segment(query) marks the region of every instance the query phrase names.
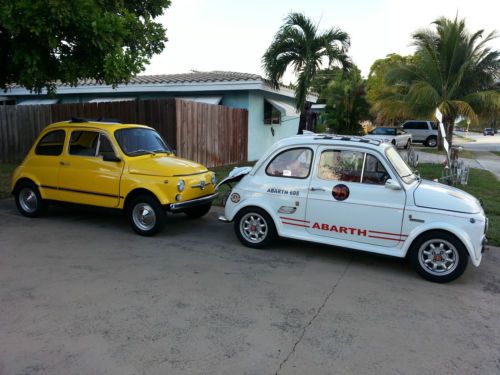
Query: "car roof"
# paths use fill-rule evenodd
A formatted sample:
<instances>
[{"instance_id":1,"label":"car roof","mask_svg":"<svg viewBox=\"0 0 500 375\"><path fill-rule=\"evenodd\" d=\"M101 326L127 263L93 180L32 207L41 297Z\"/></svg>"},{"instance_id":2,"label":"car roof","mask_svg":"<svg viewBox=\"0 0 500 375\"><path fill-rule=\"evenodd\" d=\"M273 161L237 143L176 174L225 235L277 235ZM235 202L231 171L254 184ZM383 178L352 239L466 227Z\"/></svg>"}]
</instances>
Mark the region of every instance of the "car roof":
<instances>
[{"instance_id":1,"label":"car roof","mask_svg":"<svg viewBox=\"0 0 500 375\"><path fill-rule=\"evenodd\" d=\"M361 146L379 150L382 148L392 147L392 145L388 145L387 143L369 138L367 138L356 136L349 136L326 134L308 134L306 135L298 135L282 139L274 144L273 149L290 146L323 145L352 146L357 147Z\"/></svg>"},{"instance_id":2,"label":"car roof","mask_svg":"<svg viewBox=\"0 0 500 375\"><path fill-rule=\"evenodd\" d=\"M137 124L123 124L118 122L108 121L80 121L68 120L54 123L47 126L44 130L48 130L58 128L76 128L103 129L111 131L115 131L115 130L134 127L138 128L153 129L149 126Z\"/></svg>"}]
</instances>

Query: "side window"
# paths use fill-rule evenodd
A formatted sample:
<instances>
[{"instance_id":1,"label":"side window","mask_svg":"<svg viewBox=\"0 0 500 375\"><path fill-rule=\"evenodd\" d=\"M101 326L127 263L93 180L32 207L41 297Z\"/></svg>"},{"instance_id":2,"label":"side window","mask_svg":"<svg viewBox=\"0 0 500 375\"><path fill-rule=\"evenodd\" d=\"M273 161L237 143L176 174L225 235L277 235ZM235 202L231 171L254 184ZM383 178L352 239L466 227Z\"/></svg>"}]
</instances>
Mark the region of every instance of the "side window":
<instances>
[{"instance_id":1,"label":"side window","mask_svg":"<svg viewBox=\"0 0 500 375\"><path fill-rule=\"evenodd\" d=\"M100 136L99 149L97 154L98 156L111 155L115 155L115 152L108 137L103 134L100 134Z\"/></svg>"},{"instance_id":2,"label":"side window","mask_svg":"<svg viewBox=\"0 0 500 375\"><path fill-rule=\"evenodd\" d=\"M329 180L352 182L360 182L363 164L364 154L362 152L338 150L327 150L322 152L319 163L318 170L318 177L322 179Z\"/></svg>"},{"instance_id":3,"label":"side window","mask_svg":"<svg viewBox=\"0 0 500 375\"><path fill-rule=\"evenodd\" d=\"M312 158L313 153L311 149L305 148L296 148L287 150L277 155L268 165L266 169L266 174L272 176L294 178L307 178L309 175Z\"/></svg>"},{"instance_id":4,"label":"side window","mask_svg":"<svg viewBox=\"0 0 500 375\"><path fill-rule=\"evenodd\" d=\"M56 156L62 153L65 137L65 132L62 130L57 130L48 133L41 139L36 147L35 152L37 155Z\"/></svg>"},{"instance_id":5,"label":"side window","mask_svg":"<svg viewBox=\"0 0 500 375\"><path fill-rule=\"evenodd\" d=\"M418 129L417 123L413 122L408 122L403 125L404 129Z\"/></svg>"},{"instance_id":6,"label":"side window","mask_svg":"<svg viewBox=\"0 0 500 375\"><path fill-rule=\"evenodd\" d=\"M99 132L89 131L73 131L71 134L69 149L69 155L86 156L96 156L97 146L99 136Z\"/></svg>"},{"instance_id":7,"label":"side window","mask_svg":"<svg viewBox=\"0 0 500 375\"><path fill-rule=\"evenodd\" d=\"M423 130L427 130L428 128L428 126L426 122L419 122L415 124L417 125L416 129Z\"/></svg>"},{"instance_id":8,"label":"side window","mask_svg":"<svg viewBox=\"0 0 500 375\"><path fill-rule=\"evenodd\" d=\"M366 157L365 166L362 181L362 183L368 184L372 184L383 185L390 177L385 168L377 158L373 155L367 154Z\"/></svg>"}]
</instances>

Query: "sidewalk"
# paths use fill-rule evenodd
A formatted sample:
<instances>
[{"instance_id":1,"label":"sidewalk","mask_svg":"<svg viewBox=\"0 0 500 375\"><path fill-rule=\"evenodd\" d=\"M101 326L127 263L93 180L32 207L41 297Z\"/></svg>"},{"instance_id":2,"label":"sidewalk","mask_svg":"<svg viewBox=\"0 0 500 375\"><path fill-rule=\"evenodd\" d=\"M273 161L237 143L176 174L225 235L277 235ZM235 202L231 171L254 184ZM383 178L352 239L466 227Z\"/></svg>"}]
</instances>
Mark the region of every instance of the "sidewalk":
<instances>
[{"instance_id":1,"label":"sidewalk","mask_svg":"<svg viewBox=\"0 0 500 375\"><path fill-rule=\"evenodd\" d=\"M500 181L500 158L491 152L481 151L475 151L476 157L477 162L480 164L483 169L486 169L493 173Z\"/></svg>"}]
</instances>

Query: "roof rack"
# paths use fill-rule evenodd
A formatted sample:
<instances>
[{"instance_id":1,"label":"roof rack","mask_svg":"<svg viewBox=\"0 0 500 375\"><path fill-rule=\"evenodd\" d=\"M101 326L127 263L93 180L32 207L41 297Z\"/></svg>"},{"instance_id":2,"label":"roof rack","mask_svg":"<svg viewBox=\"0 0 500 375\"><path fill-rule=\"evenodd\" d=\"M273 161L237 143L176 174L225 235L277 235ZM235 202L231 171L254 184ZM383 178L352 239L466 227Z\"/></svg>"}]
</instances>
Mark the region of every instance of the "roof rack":
<instances>
[{"instance_id":1,"label":"roof rack","mask_svg":"<svg viewBox=\"0 0 500 375\"><path fill-rule=\"evenodd\" d=\"M328 135L324 134L326 135L319 135L314 138L314 140L320 139L325 140L331 140L348 141L364 143L375 145L379 146L382 142L377 140L369 139L356 136L342 136Z\"/></svg>"},{"instance_id":2,"label":"roof rack","mask_svg":"<svg viewBox=\"0 0 500 375\"><path fill-rule=\"evenodd\" d=\"M116 119L110 119L99 117L101 118L88 118L76 117L72 117L70 121L68 122L73 123L79 123L94 122L107 123L116 124L116 123L120 124L122 123L120 120Z\"/></svg>"}]
</instances>

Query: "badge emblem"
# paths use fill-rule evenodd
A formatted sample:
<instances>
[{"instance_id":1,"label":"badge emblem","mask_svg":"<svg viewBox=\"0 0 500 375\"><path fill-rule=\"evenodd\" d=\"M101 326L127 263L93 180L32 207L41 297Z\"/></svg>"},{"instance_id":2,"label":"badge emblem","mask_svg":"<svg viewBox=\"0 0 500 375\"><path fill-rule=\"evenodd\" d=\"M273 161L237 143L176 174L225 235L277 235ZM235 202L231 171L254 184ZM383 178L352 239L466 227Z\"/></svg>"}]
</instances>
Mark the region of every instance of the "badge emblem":
<instances>
[{"instance_id":1,"label":"badge emblem","mask_svg":"<svg viewBox=\"0 0 500 375\"><path fill-rule=\"evenodd\" d=\"M346 185L342 184L338 184L333 187L332 191L332 195L335 200L342 201L348 198L350 193L349 189Z\"/></svg>"}]
</instances>

